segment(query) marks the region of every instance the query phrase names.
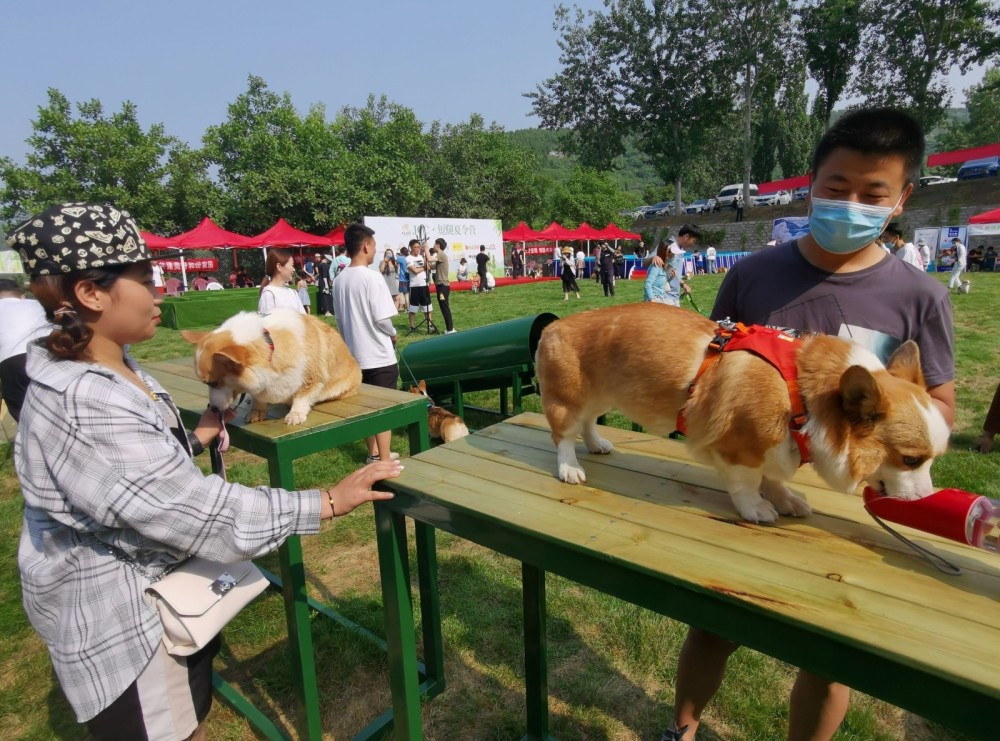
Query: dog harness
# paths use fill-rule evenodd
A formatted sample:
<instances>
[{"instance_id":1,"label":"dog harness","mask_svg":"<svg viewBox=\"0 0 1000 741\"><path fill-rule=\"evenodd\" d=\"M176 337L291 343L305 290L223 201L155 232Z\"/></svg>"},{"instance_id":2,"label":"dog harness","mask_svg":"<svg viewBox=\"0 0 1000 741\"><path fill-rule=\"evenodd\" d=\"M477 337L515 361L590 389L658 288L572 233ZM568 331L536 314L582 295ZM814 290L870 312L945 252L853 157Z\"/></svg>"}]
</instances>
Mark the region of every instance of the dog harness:
<instances>
[{"instance_id":1,"label":"dog harness","mask_svg":"<svg viewBox=\"0 0 1000 741\"><path fill-rule=\"evenodd\" d=\"M741 323L734 323L728 320L719 322L719 329L709 345L705 358L689 388L689 395L693 393L699 379L705 371L721 357L721 353L739 350L751 352L771 364L782 376L788 388L792 412L789 427L792 436L798 447L802 464L810 461L809 436L801 430L809 418L799 389L795 359L802 340L788 331L757 325L746 326ZM683 407L677 417L677 430L686 434L687 428Z\"/></svg>"},{"instance_id":2,"label":"dog harness","mask_svg":"<svg viewBox=\"0 0 1000 741\"><path fill-rule=\"evenodd\" d=\"M268 362L270 363L273 357L275 347L274 342L268 330L265 327L262 331L264 339L268 345L270 349L269 357Z\"/></svg>"}]
</instances>

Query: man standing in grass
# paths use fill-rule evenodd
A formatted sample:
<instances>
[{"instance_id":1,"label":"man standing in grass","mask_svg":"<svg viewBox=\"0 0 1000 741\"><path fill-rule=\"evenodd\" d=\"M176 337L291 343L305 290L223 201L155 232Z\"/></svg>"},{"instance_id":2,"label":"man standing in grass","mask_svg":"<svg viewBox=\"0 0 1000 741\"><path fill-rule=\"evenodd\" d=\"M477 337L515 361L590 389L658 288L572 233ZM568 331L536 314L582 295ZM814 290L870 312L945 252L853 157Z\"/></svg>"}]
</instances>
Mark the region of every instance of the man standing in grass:
<instances>
[{"instance_id":1,"label":"man standing in grass","mask_svg":"<svg viewBox=\"0 0 1000 741\"><path fill-rule=\"evenodd\" d=\"M379 273L370 269L376 254L376 245L373 229L360 224L351 224L344 230L345 251L350 261L333 283L332 299L339 329L344 341L361 368L363 383L390 389L396 389L399 375L394 349L397 335L391 320L398 313L385 281ZM368 449L367 463L383 460L398 459L398 454L390 452L391 430L366 438Z\"/></svg>"},{"instance_id":2,"label":"man standing in grass","mask_svg":"<svg viewBox=\"0 0 1000 741\"><path fill-rule=\"evenodd\" d=\"M479 254L476 255L477 271L479 279L479 290L481 294L489 291L487 278L489 259L485 245L481 245Z\"/></svg>"},{"instance_id":3,"label":"man standing in grass","mask_svg":"<svg viewBox=\"0 0 1000 741\"><path fill-rule=\"evenodd\" d=\"M823 136L814 152L811 170L809 234L742 259L726 274L710 318L791 328L843 337L871 350L883 362L907 339L917 342L927 391L950 427L954 423L955 395L951 302L946 290L933 277L917 272L885 252L877 241L890 220L902 213L924 159L924 135L918 122L903 112L886 108L852 111L838 120ZM692 741L703 712L722 683L728 658L740 646L706 630L691 626L679 658L673 722L660 741ZM791 694L787 737L794 741L823 741L835 734L849 706L849 688L820 675L800 669Z\"/></svg>"},{"instance_id":4,"label":"man standing in grass","mask_svg":"<svg viewBox=\"0 0 1000 741\"><path fill-rule=\"evenodd\" d=\"M960 288L962 283L961 276L966 267L967 255L967 248L958 237L952 240L952 248L954 252L954 261L948 286L949 290L956 291Z\"/></svg>"}]
</instances>

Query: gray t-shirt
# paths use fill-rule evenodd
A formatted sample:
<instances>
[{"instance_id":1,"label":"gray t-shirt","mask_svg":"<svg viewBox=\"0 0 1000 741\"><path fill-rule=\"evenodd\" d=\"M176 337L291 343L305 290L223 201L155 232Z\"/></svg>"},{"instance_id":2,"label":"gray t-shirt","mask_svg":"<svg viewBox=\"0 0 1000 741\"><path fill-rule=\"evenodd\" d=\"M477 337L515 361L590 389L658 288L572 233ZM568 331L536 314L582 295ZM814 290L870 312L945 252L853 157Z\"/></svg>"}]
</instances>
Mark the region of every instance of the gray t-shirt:
<instances>
[{"instance_id":1,"label":"gray t-shirt","mask_svg":"<svg viewBox=\"0 0 1000 741\"><path fill-rule=\"evenodd\" d=\"M743 258L726 274L711 315L715 321L727 318L745 323L790 328L827 334L849 339L871 350L884 362L904 341L913 339L919 347L923 372L928 386L933 387L954 379L953 331L951 303L947 289L931 276L900 260L887 257L872 267L846 274L827 273L815 267L802 256L794 240Z\"/></svg>"}]
</instances>

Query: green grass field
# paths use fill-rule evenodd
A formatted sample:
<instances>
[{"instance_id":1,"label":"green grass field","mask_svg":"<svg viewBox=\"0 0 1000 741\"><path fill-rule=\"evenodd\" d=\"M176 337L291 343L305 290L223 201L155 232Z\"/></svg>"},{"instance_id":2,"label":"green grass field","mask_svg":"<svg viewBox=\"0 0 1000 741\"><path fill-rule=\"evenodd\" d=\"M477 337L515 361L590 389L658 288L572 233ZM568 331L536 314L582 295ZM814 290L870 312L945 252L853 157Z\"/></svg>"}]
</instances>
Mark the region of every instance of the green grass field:
<instances>
[{"instance_id":1,"label":"green grass field","mask_svg":"<svg viewBox=\"0 0 1000 741\"><path fill-rule=\"evenodd\" d=\"M686 626L551 575L548 580L551 730L558 739L657 739L670 718L676 662ZM439 535L440 592L448 689L423 708L427 739L517 739L523 735L523 667L519 563L445 534ZM0 441L0 625L0 739L84 739L53 677L45 650L21 610L16 557L22 508L9 446ZM954 297L958 378L958 414L950 452L935 463L934 481L1000 498L1000 452L985 456L970 452L1000 376L997 334L1000 330L1000 273L972 275L973 292ZM381 633L381 609L372 512L365 507L348 517L326 524L319 535L303 539L311 593L364 627ZM347 738L389 706L385 658L372 646L323 620L315 620L314 634L324 726L329 738ZM216 666L256 704L291 730L294 702L286 652L284 617L280 597L269 592L246 610L224 633L224 649ZM699 739L784 739L792 667L745 649L734 655L724 686L706 714ZM617 297L606 300L592 281L582 283L583 299L564 302L558 282L509 287L486 295L452 294L455 323L460 330L545 311L559 315L641 299L641 282L620 282ZM838 739L949 739L962 737L857 692ZM329 484L363 462L365 452L361 443L300 460L295 469L301 487ZM175 331L161 329L156 338L132 349L140 361L190 355L190 348ZM267 481L264 461L236 450L227 454L230 478L250 485ZM217 703L209 719L212 739L254 738L248 725ZM693 281L697 303L707 312L722 276L698 276ZM469 399L470 404L497 409L497 395L484 392ZM488 415L470 413L469 424L477 428L496 420ZM527 398L526 409L539 411L537 396ZM626 427L628 420L611 414L610 423ZM401 339L400 344L427 339L422 335ZM402 434L393 443L405 454ZM397 328L405 328L405 317L397 318ZM262 563L275 569L273 556Z\"/></svg>"}]
</instances>

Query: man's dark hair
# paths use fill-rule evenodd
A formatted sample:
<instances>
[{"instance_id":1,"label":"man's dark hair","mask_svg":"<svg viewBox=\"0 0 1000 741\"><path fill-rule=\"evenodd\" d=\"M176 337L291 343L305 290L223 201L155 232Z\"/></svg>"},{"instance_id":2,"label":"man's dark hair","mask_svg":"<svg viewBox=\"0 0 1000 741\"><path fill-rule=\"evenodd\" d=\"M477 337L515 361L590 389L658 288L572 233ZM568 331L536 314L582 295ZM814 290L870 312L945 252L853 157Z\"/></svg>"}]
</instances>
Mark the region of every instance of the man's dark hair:
<instances>
[{"instance_id":1,"label":"man's dark hair","mask_svg":"<svg viewBox=\"0 0 1000 741\"><path fill-rule=\"evenodd\" d=\"M903 238L903 232L899 226L895 223L891 223L884 229L884 233L890 235L894 237Z\"/></svg>"},{"instance_id":2,"label":"man's dark hair","mask_svg":"<svg viewBox=\"0 0 1000 741\"><path fill-rule=\"evenodd\" d=\"M485 245L481 245L480 248L480 252L485 252L486 248Z\"/></svg>"},{"instance_id":3,"label":"man's dark hair","mask_svg":"<svg viewBox=\"0 0 1000 741\"><path fill-rule=\"evenodd\" d=\"M415 239L411 239L408 243L407 247L411 249L416 245L419 244L419 240Z\"/></svg>"},{"instance_id":4,"label":"man's dark hair","mask_svg":"<svg viewBox=\"0 0 1000 741\"><path fill-rule=\"evenodd\" d=\"M447 243L445 239L439 237L435 239L434 244L438 249L445 250L447 246Z\"/></svg>"},{"instance_id":5,"label":"man's dark hair","mask_svg":"<svg viewBox=\"0 0 1000 741\"><path fill-rule=\"evenodd\" d=\"M375 233L373 229L361 224L354 223L347 226L344 233L345 247L348 255L352 258L359 254L365 241L373 238Z\"/></svg>"},{"instance_id":6,"label":"man's dark hair","mask_svg":"<svg viewBox=\"0 0 1000 741\"><path fill-rule=\"evenodd\" d=\"M897 156L903 159L908 185L918 178L923 163L925 151L925 137L921 126L917 120L903 111L891 108L874 108L853 111L838 119L824 134L814 152L811 168L814 178L829 155L837 148L843 148L864 154L883 156Z\"/></svg>"},{"instance_id":7,"label":"man's dark hair","mask_svg":"<svg viewBox=\"0 0 1000 741\"><path fill-rule=\"evenodd\" d=\"M700 241L702 237L701 229L697 225L691 224L684 224L678 232L678 236L684 236L689 235L693 238Z\"/></svg>"},{"instance_id":8,"label":"man's dark hair","mask_svg":"<svg viewBox=\"0 0 1000 741\"><path fill-rule=\"evenodd\" d=\"M0 294L10 293L14 293L18 295L23 295L23 290L21 286L17 281L10 279L0 278Z\"/></svg>"}]
</instances>

